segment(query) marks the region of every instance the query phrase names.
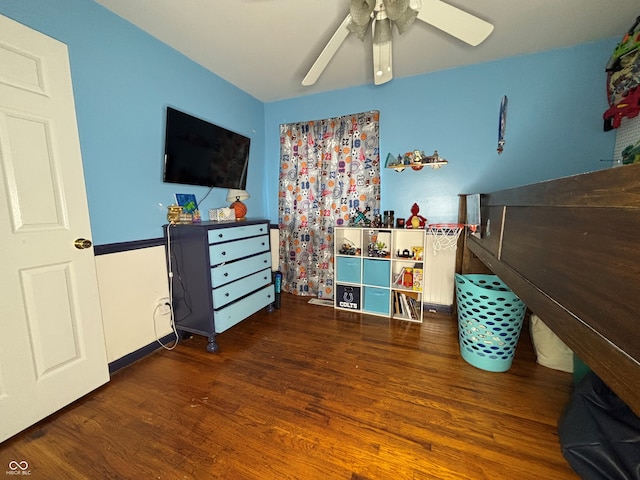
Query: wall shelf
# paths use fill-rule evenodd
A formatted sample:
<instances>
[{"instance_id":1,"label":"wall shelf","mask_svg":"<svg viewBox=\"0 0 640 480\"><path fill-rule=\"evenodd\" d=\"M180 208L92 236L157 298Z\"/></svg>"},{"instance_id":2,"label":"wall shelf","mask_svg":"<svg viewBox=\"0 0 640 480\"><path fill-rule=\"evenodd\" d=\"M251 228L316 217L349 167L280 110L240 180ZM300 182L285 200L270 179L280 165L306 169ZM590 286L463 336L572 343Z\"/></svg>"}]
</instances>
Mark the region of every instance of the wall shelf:
<instances>
[{"instance_id":1,"label":"wall shelf","mask_svg":"<svg viewBox=\"0 0 640 480\"><path fill-rule=\"evenodd\" d=\"M398 172L405 170L406 168L410 168L415 171L420 171L423 167L428 166L434 169L440 168L444 165L448 164L447 160L439 156L439 155L436 149L433 155L428 156L418 150L414 150L413 152L408 152L403 155L399 155L396 157L390 153L387 156L385 164L385 168L392 169Z\"/></svg>"}]
</instances>

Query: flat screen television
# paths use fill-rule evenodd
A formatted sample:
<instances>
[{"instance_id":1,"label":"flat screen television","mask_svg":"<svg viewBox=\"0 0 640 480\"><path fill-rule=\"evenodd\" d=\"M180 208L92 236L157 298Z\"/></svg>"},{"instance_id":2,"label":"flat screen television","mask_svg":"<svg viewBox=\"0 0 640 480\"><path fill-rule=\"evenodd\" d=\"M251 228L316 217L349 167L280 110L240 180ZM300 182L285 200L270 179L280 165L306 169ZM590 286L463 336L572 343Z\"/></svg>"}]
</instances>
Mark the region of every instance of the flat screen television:
<instances>
[{"instance_id":1,"label":"flat screen television","mask_svg":"<svg viewBox=\"0 0 640 480\"><path fill-rule=\"evenodd\" d=\"M179 111L167 106L166 117L165 148L163 182L172 183L245 190L250 147L250 138Z\"/></svg>"}]
</instances>

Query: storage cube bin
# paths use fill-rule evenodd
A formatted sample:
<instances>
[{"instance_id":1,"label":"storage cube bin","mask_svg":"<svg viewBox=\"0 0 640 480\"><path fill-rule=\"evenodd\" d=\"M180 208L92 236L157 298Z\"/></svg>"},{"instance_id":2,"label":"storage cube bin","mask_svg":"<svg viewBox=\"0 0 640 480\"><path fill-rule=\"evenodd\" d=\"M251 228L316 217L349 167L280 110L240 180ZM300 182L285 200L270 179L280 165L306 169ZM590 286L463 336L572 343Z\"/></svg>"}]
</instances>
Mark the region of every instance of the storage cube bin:
<instances>
[{"instance_id":1,"label":"storage cube bin","mask_svg":"<svg viewBox=\"0 0 640 480\"><path fill-rule=\"evenodd\" d=\"M390 301L390 291L387 289L367 286L363 286L363 309L364 311L378 314L389 315Z\"/></svg>"},{"instance_id":2,"label":"storage cube bin","mask_svg":"<svg viewBox=\"0 0 640 480\"><path fill-rule=\"evenodd\" d=\"M336 288L335 307L353 310L360 310L361 304L361 290L359 286L341 285L337 285Z\"/></svg>"},{"instance_id":3,"label":"storage cube bin","mask_svg":"<svg viewBox=\"0 0 640 480\"><path fill-rule=\"evenodd\" d=\"M527 306L495 275L465 275L455 274L460 351L465 361L478 368L494 372L505 372L511 367Z\"/></svg>"},{"instance_id":4,"label":"storage cube bin","mask_svg":"<svg viewBox=\"0 0 640 480\"><path fill-rule=\"evenodd\" d=\"M355 257L336 257L337 267L337 272L336 281L340 282L355 283L361 283L361 258Z\"/></svg>"},{"instance_id":5,"label":"storage cube bin","mask_svg":"<svg viewBox=\"0 0 640 480\"><path fill-rule=\"evenodd\" d=\"M363 284L384 287L389 287L390 277L390 262L385 260L367 259L363 259Z\"/></svg>"}]
</instances>

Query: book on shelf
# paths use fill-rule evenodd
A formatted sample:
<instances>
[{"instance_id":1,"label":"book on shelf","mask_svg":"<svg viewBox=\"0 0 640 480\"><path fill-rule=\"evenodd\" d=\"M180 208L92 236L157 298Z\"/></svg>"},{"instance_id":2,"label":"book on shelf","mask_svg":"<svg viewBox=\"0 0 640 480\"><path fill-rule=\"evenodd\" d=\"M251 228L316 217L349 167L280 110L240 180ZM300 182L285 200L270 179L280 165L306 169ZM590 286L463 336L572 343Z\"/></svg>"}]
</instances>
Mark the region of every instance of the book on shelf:
<instances>
[{"instance_id":1,"label":"book on shelf","mask_svg":"<svg viewBox=\"0 0 640 480\"><path fill-rule=\"evenodd\" d=\"M408 297L409 310L413 319L415 320L419 320L420 316L419 315L419 308L415 299L409 298Z\"/></svg>"},{"instance_id":2,"label":"book on shelf","mask_svg":"<svg viewBox=\"0 0 640 480\"><path fill-rule=\"evenodd\" d=\"M398 296L398 292L394 290L393 292L394 304L394 315L396 314L400 314L401 312Z\"/></svg>"},{"instance_id":3,"label":"book on shelf","mask_svg":"<svg viewBox=\"0 0 640 480\"><path fill-rule=\"evenodd\" d=\"M412 320L420 320L420 315L419 298L418 294L410 291L404 292L395 290L393 291L394 309L394 314L401 317Z\"/></svg>"},{"instance_id":4,"label":"book on shelf","mask_svg":"<svg viewBox=\"0 0 640 480\"><path fill-rule=\"evenodd\" d=\"M406 271L407 270L403 267L400 271L393 279L393 285L398 286L403 286L403 278Z\"/></svg>"},{"instance_id":5,"label":"book on shelf","mask_svg":"<svg viewBox=\"0 0 640 480\"><path fill-rule=\"evenodd\" d=\"M414 266L413 271L413 282L412 289L415 291L422 291L423 273L423 272L422 268L415 268Z\"/></svg>"},{"instance_id":6,"label":"book on shelf","mask_svg":"<svg viewBox=\"0 0 640 480\"><path fill-rule=\"evenodd\" d=\"M411 312L406 295L405 295L401 293L400 296L402 304L404 317L411 318Z\"/></svg>"}]
</instances>

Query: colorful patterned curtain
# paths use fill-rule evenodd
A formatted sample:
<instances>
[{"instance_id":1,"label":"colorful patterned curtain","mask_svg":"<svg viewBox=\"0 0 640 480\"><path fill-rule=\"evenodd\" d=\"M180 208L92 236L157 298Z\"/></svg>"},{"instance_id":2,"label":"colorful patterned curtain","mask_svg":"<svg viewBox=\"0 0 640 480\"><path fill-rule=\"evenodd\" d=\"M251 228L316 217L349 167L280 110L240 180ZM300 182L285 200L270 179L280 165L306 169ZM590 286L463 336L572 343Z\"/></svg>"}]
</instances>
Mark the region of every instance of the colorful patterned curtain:
<instances>
[{"instance_id":1,"label":"colorful patterned curtain","mask_svg":"<svg viewBox=\"0 0 640 480\"><path fill-rule=\"evenodd\" d=\"M283 273L282 290L291 293L303 296L316 296L323 299L333 299L333 226L348 225L351 218L359 212L363 212L370 219L379 214L380 201L379 112L373 111L323 120L280 125L281 152L279 184L279 231L280 235L279 256L280 267Z\"/></svg>"}]
</instances>

